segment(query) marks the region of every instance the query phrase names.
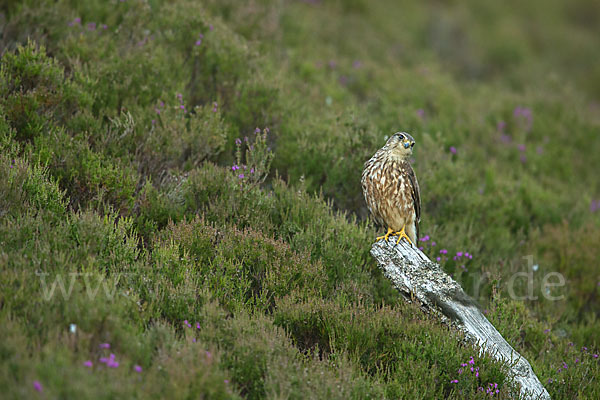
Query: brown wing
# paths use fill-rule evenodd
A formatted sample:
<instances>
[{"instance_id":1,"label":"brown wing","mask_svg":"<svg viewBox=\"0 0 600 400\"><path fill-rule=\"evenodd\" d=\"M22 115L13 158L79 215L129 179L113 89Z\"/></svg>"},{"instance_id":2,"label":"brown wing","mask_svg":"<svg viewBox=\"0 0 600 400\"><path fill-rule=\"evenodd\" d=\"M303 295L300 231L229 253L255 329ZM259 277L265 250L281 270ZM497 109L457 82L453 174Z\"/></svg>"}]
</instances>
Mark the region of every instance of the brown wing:
<instances>
[{"instance_id":1,"label":"brown wing","mask_svg":"<svg viewBox=\"0 0 600 400\"><path fill-rule=\"evenodd\" d=\"M421 205L420 190L416 176L415 172L409 164L409 167L407 173L411 186L411 195L413 202L415 213L415 224L417 241L419 237L419 226L421 210Z\"/></svg>"},{"instance_id":2,"label":"brown wing","mask_svg":"<svg viewBox=\"0 0 600 400\"><path fill-rule=\"evenodd\" d=\"M387 226L380 213L380 206L382 194L382 189L380 186L380 177L382 173L381 165L378 156L377 152L370 160L365 163L365 168L361 177L361 183L366 204L376 224L385 227Z\"/></svg>"}]
</instances>

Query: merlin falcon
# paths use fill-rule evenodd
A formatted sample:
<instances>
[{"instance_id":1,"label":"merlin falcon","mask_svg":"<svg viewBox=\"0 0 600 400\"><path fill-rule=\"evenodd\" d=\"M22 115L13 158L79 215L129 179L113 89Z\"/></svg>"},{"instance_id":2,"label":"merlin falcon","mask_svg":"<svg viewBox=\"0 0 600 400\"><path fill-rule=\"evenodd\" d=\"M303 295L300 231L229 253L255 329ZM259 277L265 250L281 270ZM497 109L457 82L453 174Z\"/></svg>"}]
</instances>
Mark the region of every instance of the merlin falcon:
<instances>
[{"instance_id":1,"label":"merlin falcon","mask_svg":"<svg viewBox=\"0 0 600 400\"><path fill-rule=\"evenodd\" d=\"M420 191L416 176L409 161L415 142L412 136L404 132L397 132L389 138L384 146L376 152L370 160L365 163L365 168L362 174L361 183L366 203L371 214L377 224L387 228L387 233L383 236L377 237L377 241L383 239L388 242L389 236L398 236L397 243L403 238L407 239L410 243L416 246L418 238L421 207Z\"/></svg>"}]
</instances>

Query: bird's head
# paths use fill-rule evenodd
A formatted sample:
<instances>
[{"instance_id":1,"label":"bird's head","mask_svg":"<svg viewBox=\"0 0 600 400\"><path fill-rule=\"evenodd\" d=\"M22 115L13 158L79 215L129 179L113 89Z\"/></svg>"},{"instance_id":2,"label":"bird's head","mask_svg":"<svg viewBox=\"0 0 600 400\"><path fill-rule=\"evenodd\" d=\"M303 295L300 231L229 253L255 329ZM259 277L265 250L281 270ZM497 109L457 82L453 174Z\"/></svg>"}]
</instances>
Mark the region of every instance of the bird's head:
<instances>
[{"instance_id":1,"label":"bird's head","mask_svg":"<svg viewBox=\"0 0 600 400\"><path fill-rule=\"evenodd\" d=\"M412 153L413 148L415 144L415 140L410 134L403 132L397 132L390 137L387 142L386 146L393 156L399 159L403 160L408 158Z\"/></svg>"}]
</instances>

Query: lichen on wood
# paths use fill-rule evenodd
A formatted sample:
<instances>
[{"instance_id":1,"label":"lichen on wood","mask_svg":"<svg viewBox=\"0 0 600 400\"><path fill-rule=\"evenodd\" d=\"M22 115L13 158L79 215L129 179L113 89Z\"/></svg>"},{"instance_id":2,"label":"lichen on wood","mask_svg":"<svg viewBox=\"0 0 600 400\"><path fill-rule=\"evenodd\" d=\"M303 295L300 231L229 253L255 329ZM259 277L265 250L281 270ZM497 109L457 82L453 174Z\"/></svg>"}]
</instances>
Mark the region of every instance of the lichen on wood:
<instances>
[{"instance_id":1,"label":"lichen on wood","mask_svg":"<svg viewBox=\"0 0 600 400\"><path fill-rule=\"evenodd\" d=\"M403 240L398 243L394 239L387 242L382 240L373 244L371 254L377 261L384 274L407 300L412 301L417 300L424 311L438 316L442 322L446 323L463 332L468 339L493 358L506 364L511 377L519 384L521 397L525 399L550 399L549 395L533 371L529 362L516 351L510 345L487 319L481 311L474 300L465 293L460 285L444 272L440 266L432 261L421 251Z\"/></svg>"}]
</instances>

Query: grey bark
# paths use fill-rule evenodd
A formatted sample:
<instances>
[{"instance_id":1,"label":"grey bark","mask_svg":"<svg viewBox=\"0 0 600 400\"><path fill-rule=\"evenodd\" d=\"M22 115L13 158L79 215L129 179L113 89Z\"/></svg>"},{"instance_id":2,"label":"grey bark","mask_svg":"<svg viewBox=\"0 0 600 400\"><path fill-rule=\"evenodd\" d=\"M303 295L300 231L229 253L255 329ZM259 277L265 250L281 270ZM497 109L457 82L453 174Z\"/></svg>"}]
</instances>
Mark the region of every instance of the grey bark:
<instances>
[{"instance_id":1,"label":"grey bark","mask_svg":"<svg viewBox=\"0 0 600 400\"><path fill-rule=\"evenodd\" d=\"M440 266L429 259L426 255L403 239L397 245L394 237L388 242L381 240L373 244L371 253L376 259L384 274L408 301L417 300L424 311L437 315L443 322L455 327L464 333L467 338L492 357L506 364L512 379L519 383L521 399L550 399L549 395L533 371L528 361L512 348L483 314L473 299L466 294L458 283L442 270Z\"/></svg>"}]
</instances>

